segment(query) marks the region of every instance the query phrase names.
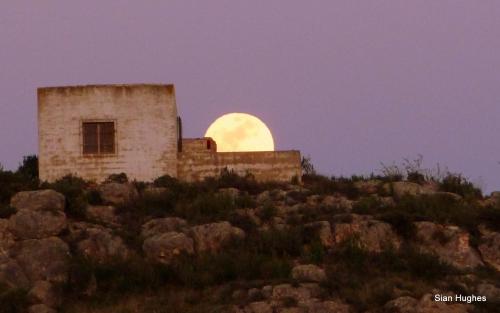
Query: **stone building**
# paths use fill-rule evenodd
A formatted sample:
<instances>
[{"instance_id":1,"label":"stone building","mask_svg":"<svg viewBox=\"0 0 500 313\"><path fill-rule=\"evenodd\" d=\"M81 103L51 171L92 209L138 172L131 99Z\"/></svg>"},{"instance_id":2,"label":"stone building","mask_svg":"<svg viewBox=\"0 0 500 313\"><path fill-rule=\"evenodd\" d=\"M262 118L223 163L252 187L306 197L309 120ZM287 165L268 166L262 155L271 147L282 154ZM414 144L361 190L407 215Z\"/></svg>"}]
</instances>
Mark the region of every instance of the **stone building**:
<instances>
[{"instance_id":1,"label":"stone building","mask_svg":"<svg viewBox=\"0 0 500 313\"><path fill-rule=\"evenodd\" d=\"M300 151L228 152L217 152L217 143L210 138L182 139L181 120L177 114L174 85L166 85L138 84L136 85L96 85L38 88L39 165L39 175L42 180L53 181L66 175L73 174L89 180L102 181L112 174L124 172L131 179L142 181L151 181L166 174L187 181L200 180L209 176L217 176L225 168L241 174L251 173L258 181L289 181L294 177L301 178Z\"/></svg>"}]
</instances>

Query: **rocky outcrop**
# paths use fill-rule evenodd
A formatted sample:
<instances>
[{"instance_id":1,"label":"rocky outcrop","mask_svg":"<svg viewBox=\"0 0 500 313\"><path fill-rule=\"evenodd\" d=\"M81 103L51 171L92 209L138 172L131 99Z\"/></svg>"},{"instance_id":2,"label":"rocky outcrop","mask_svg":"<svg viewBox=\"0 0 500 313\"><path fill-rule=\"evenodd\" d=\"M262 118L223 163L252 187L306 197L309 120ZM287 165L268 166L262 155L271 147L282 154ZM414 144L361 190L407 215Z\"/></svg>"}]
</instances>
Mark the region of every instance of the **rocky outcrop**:
<instances>
[{"instance_id":1,"label":"rocky outcrop","mask_svg":"<svg viewBox=\"0 0 500 313\"><path fill-rule=\"evenodd\" d=\"M24 191L16 193L11 199L10 205L15 208L19 211L23 210L36 211L60 211L64 210L65 206L65 199L63 195L53 190L46 189L48 190L28 191Z\"/></svg>"},{"instance_id":2,"label":"rocky outcrop","mask_svg":"<svg viewBox=\"0 0 500 313\"><path fill-rule=\"evenodd\" d=\"M130 253L128 248L124 243L121 237L113 234L111 230L102 226L83 222L70 224L70 235L69 239L75 244L77 253L83 256L98 263L106 263L114 260L125 259L129 256Z\"/></svg>"},{"instance_id":3,"label":"rocky outcrop","mask_svg":"<svg viewBox=\"0 0 500 313\"><path fill-rule=\"evenodd\" d=\"M415 224L417 232L416 235L419 249L424 252L437 255L442 261L452 265L460 269L474 268L483 264L479 255L469 244L470 237L469 233L456 226L446 226L437 224L430 222L417 222Z\"/></svg>"},{"instance_id":4,"label":"rocky outcrop","mask_svg":"<svg viewBox=\"0 0 500 313\"><path fill-rule=\"evenodd\" d=\"M165 218L161 218L153 219L149 221L142 225L141 236L144 238L148 238L157 235L169 232L179 232L187 228L188 224L185 220L180 218L174 217L169 217Z\"/></svg>"},{"instance_id":5,"label":"rocky outcrop","mask_svg":"<svg viewBox=\"0 0 500 313\"><path fill-rule=\"evenodd\" d=\"M392 191L393 195L397 198L401 198L406 195L415 196L425 194L429 194L433 192L429 189L416 183L405 181L400 181L398 182L386 183L384 186L384 191L388 192Z\"/></svg>"},{"instance_id":6,"label":"rocky outcrop","mask_svg":"<svg viewBox=\"0 0 500 313\"><path fill-rule=\"evenodd\" d=\"M365 250L372 252L380 252L386 248L394 248L399 249L401 244L401 240L397 234L392 229L390 224L377 220L370 216L362 215L353 214L349 215L342 215L342 220L348 220L348 222L339 222L334 225L334 239L336 245L340 244L346 240L354 237Z\"/></svg>"},{"instance_id":7,"label":"rocky outcrop","mask_svg":"<svg viewBox=\"0 0 500 313\"><path fill-rule=\"evenodd\" d=\"M122 205L129 202L138 197L138 193L134 185L130 183L123 183L109 182L103 184L98 187L98 191L102 199L105 204L116 205Z\"/></svg>"},{"instance_id":8,"label":"rocky outcrop","mask_svg":"<svg viewBox=\"0 0 500 313\"><path fill-rule=\"evenodd\" d=\"M489 231L486 227L482 226L480 227L481 237L481 242L478 248L481 254L483 261L500 272L500 233L491 231Z\"/></svg>"},{"instance_id":9,"label":"rocky outcrop","mask_svg":"<svg viewBox=\"0 0 500 313\"><path fill-rule=\"evenodd\" d=\"M143 251L148 259L158 263L169 264L173 258L183 253L188 254L194 254L194 247L193 240L182 233L174 232L168 232L166 233L161 233L148 238L143 242Z\"/></svg>"},{"instance_id":10,"label":"rocky outcrop","mask_svg":"<svg viewBox=\"0 0 500 313\"><path fill-rule=\"evenodd\" d=\"M67 226L66 215L60 211L44 211L40 210L36 211L30 210L21 210L10 217L8 227L10 231L16 238L21 240L28 239L40 239L59 235Z\"/></svg>"},{"instance_id":11,"label":"rocky outcrop","mask_svg":"<svg viewBox=\"0 0 500 313\"><path fill-rule=\"evenodd\" d=\"M245 232L241 229L233 226L228 222L220 222L216 223L213 223L195 226L191 228L188 232L190 236L194 241L194 245L197 252L216 252L226 243L231 239L235 237L238 238L242 238L245 236Z\"/></svg>"},{"instance_id":12,"label":"rocky outcrop","mask_svg":"<svg viewBox=\"0 0 500 313\"><path fill-rule=\"evenodd\" d=\"M42 280L52 283L64 283L67 281L69 260L70 256L68 245L58 237L52 237L38 240L33 239L21 241L17 243L12 252L13 258L22 269L29 281L33 283Z\"/></svg>"},{"instance_id":13,"label":"rocky outcrop","mask_svg":"<svg viewBox=\"0 0 500 313\"><path fill-rule=\"evenodd\" d=\"M310 282L321 282L326 281L327 277L325 271L321 268L315 265L311 264L301 265L295 266L292 270L292 278L299 281Z\"/></svg>"}]
</instances>

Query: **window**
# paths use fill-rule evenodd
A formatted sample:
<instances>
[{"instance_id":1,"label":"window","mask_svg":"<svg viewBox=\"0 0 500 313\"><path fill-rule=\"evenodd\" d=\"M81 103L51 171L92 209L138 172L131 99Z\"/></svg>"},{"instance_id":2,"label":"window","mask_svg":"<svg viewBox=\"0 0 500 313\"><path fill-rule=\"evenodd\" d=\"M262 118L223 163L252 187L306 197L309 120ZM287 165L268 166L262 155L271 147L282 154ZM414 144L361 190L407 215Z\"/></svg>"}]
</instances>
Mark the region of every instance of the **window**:
<instances>
[{"instance_id":1,"label":"window","mask_svg":"<svg viewBox=\"0 0 500 313\"><path fill-rule=\"evenodd\" d=\"M114 122L83 122L82 125L83 149L83 154L98 154L115 154L115 126Z\"/></svg>"}]
</instances>

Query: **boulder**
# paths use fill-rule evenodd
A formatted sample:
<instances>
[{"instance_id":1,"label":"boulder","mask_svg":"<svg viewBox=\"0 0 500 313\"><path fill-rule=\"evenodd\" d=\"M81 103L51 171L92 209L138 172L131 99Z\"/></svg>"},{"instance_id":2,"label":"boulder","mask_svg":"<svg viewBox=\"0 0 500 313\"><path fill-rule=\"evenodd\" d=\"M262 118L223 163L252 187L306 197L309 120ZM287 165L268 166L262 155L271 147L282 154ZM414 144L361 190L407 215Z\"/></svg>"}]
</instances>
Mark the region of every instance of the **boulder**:
<instances>
[{"instance_id":1,"label":"boulder","mask_svg":"<svg viewBox=\"0 0 500 313\"><path fill-rule=\"evenodd\" d=\"M349 222L341 222L334 225L334 237L335 245L340 244L346 240L355 237L364 249L371 252L380 252L387 248L394 248L398 249L401 245L401 240L397 234L393 230L390 224L377 220L373 219L373 217L364 215L350 214L352 215L342 216L345 220L346 216Z\"/></svg>"},{"instance_id":2,"label":"boulder","mask_svg":"<svg viewBox=\"0 0 500 313\"><path fill-rule=\"evenodd\" d=\"M308 308L308 313L351 313L350 306L349 306L339 301L335 301L327 300L328 301L316 302L312 302L307 306Z\"/></svg>"},{"instance_id":3,"label":"boulder","mask_svg":"<svg viewBox=\"0 0 500 313\"><path fill-rule=\"evenodd\" d=\"M63 211L65 207L65 199L63 195L53 190L45 189L47 190L28 191L24 191L16 193L11 199L10 205L15 208L19 211L23 210L40 211Z\"/></svg>"},{"instance_id":4,"label":"boulder","mask_svg":"<svg viewBox=\"0 0 500 313\"><path fill-rule=\"evenodd\" d=\"M416 183L405 181L400 181L398 182L386 183L383 188L388 192L393 191L393 195L397 198L400 198L406 195L415 196L419 195L432 193L432 191Z\"/></svg>"},{"instance_id":5,"label":"boulder","mask_svg":"<svg viewBox=\"0 0 500 313\"><path fill-rule=\"evenodd\" d=\"M476 286L476 294L481 296L485 296L486 297L488 302L490 302L495 301L500 302L500 288L488 283L483 283Z\"/></svg>"},{"instance_id":6,"label":"boulder","mask_svg":"<svg viewBox=\"0 0 500 313\"><path fill-rule=\"evenodd\" d=\"M387 312L398 313L465 313L469 312L467 305L462 304L458 303L440 302L434 301L434 295L426 294L419 300L407 296L398 298L390 301L383 307Z\"/></svg>"},{"instance_id":7,"label":"boulder","mask_svg":"<svg viewBox=\"0 0 500 313\"><path fill-rule=\"evenodd\" d=\"M272 293L271 299L276 301L280 301L288 299L293 299L299 303L304 302L310 299L312 295L311 290L306 287L302 286L295 287L290 284L282 284L274 286Z\"/></svg>"},{"instance_id":8,"label":"boulder","mask_svg":"<svg viewBox=\"0 0 500 313\"><path fill-rule=\"evenodd\" d=\"M143 194L147 196L159 196L164 194L168 192L169 189L165 187L161 187L149 186L144 189Z\"/></svg>"},{"instance_id":9,"label":"boulder","mask_svg":"<svg viewBox=\"0 0 500 313\"><path fill-rule=\"evenodd\" d=\"M57 313L57 311L48 306L44 304L35 304L37 305L33 305L29 308L28 313Z\"/></svg>"},{"instance_id":10,"label":"boulder","mask_svg":"<svg viewBox=\"0 0 500 313\"><path fill-rule=\"evenodd\" d=\"M86 209L85 213L88 220L103 224L110 227L116 227L120 225L120 219L117 213L117 209L113 206L99 205L88 205Z\"/></svg>"},{"instance_id":11,"label":"boulder","mask_svg":"<svg viewBox=\"0 0 500 313\"><path fill-rule=\"evenodd\" d=\"M430 222L416 222L416 235L419 249L424 252L437 255L442 261L452 265L460 269L467 269L474 268L483 264L479 255L469 244L470 237L469 233L456 226L446 226L437 224Z\"/></svg>"},{"instance_id":12,"label":"boulder","mask_svg":"<svg viewBox=\"0 0 500 313\"><path fill-rule=\"evenodd\" d=\"M18 239L24 240L27 239L41 239L59 235L67 226L67 222L65 213L61 211L44 211L20 210L9 218L9 223L8 227L11 233Z\"/></svg>"},{"instance_id":13,"label":"boulder","mask_svg":"<svg viewBox=\"0 0 500 313\"><path fill-rule=\"evenodd\" d=\"M0 256L0 281L8 287L13 288L19 288L26 289L30 286L30 281L19 264L18 264L16 260L9 258L5 256Z\"/></svg>"},{"instance_id":14,"label":"boulder","mask_svg":"<svg viewBox=\"0 0 500 313\"><path fill-rule=\"evenodd\" d=\"M13 250L13 256L26 275L28 279L32 282L43 280L53 283L65 283L68 277L68 273L70 253L68 245L58 237L49 237L51 238L25 240L17 243Z\"/></svg>"},{"instance_id":15,"label":"boulder","mask_svg":"<svg viewBox=\"0 0 500 313\"><path fill-rule=\"evenodd\" d=\"M130 253L128 248L124 243L121 237L114 235L111 230L105 227L98 225L80 222L70 225L70 240L74 242L78 253L87 258L101 264L113 261L119 259L127 259Z\"/></svg>"},{"instance_id":16,"label":"boulder","mask_svg":"<svg viewBox=\"0 0 500 313\"><path fill-rule=\"evenodd\" d=\"M301 281L318 282L322 282L328 280L325 271L321 268L315 265L311 264L301 265L295 266L292 270L292 278Z\"/></svg>"},{"instance_id":17,"label":"boulder","mask_svg":"<svg viewBox=\"0 0 500 313\"><path fill-rule=\"evenodd\" d=\"M500 233L487 230L487 228L483 226L480 226L481 238L481 243L478 248L478 249L481 254L483 261L500 272Z\"/></svg>"},{"instance_id":18,"label":"boulder","mask_svg":"<svg viewBox=\"0 0 500 313\"><path fill-rule=\"evenodd\" d=\"M46 281L36 281L28 294L28 297L31 303L44 304L50 307L58 307L61 303L61 297L56 289L53 284Z\"/></svg>"},{"instance_id":19,"label":"boulder","mask_svg":"<svg viewBox=\"0 0 500 313\"><path fill-rule=\"evenodd\" d=\"M105 204L116 205L122 205L131 201L137 197L138 193L134 185L130 183L124 183L108 182L98 186L98 191L102 199Z\"/></svg>"},{"instance_id":20,"label":"boulder","mask_svg":"<svg viewBox=\"0 0 500 313\"><path fill-rule=\"evenodd\" d=\"M271 305L268 303L264 301L257 301L259 302L254 302L250 303L244 308L244 312L247 313L273 313L273 309Z\"/></svg>"},{"instance_id":21,"label":"boulder","mask_svg":"<svg viewBox=\"0 0 500 313\"><path fill-rule=\"evenodd\" d=\"M213 223L195 226L189 230L189 234L193 239L195 248L197 252L214 252L218 251L221 247L231 239L235 237L238 238L245 238L245 233L242 229L232 226L229 222L225 221L223 222Z\"/></svg>"},{"instance_id":22,"label":"boulder","mask_svg":"<svg viewBox=\"0 0 500 313\"><path fill-rule=\"evenodd\" d=\"M8 226L8 220L4 219L0 219L0 258L3 256L7 256L10 249L14 244L15 243L15 239L13 234L9 231Z\"/></svg>"},{"instance_id":23,"label":"boulder","mask_svg":"<svg viewBox=\"0 0 500 313\"><path fill-rule=\"evenodd\" d=\"M153 219L143 224L141 234L142 238L148 238L156 235L174 231L179 232L185 228L186 228L188 224L186 220L180 218L174 217L169 217L165 218L161 218Z\"/></svg>"},{"instance_id":24,"label":"boulder","mask_svg":"<svg viewBox=\"0 0 500 313\"><path fill-rule=\"evenodd\" d=\"M222 195L228 197L234 200L239 196L240 191L236 188L228 187L230 188L221 188L217 191Z\"/></svg>"},{"instance_id":25,"label":"boulder","mask_svg":"<svg viewBox=\"0 0 500 313\"><path fill-rule=\"evenodd\" d=\"M331 224L327 221L319 221L310 223L304 225L305 229L308 230L313 231L318 237L320 241L323 246L328 248L333 246L334 243L334 239L332 235Z\"/></svg>"},{"instance_id":26,"label":"boulder","mask_svg":"<svg viewBox=\"0 0 500 313\"><path fill-rule=\"evenodd\" d=\"M358 181L354 182L354 187L359 191L362 193L367 194L376 194L378 191L379 186L381 185L381 181L379 180L374 179L370 180L366 180Z\"/></svg>"},{"instance_id":27,"label":"boulder","mask_svg":"<svg viewBox=\"0 0 500 313\"><path fill-rule=\"evenodd\" d=\"M335 196L329 195L324 197L322 201L322 205L328 207L332 207L338 209L345 210L343 211L349 212L352 210L354 201L350 200L343 196Z\"/></svg>"},{"instance_id":28,"label":"boulder","mask_svg":"<svg viewBox=\"0 0 500 313\"><path fill-rule=\"evenodd\" d=\"M143 242L143 251L148 259L158 263L169 264L173 258L183 253L190 254L194 254L194 249L193 240L182 233L176 232L169 232L165 233L161 233L148 238Z\"/></svg>"}]
</instances>

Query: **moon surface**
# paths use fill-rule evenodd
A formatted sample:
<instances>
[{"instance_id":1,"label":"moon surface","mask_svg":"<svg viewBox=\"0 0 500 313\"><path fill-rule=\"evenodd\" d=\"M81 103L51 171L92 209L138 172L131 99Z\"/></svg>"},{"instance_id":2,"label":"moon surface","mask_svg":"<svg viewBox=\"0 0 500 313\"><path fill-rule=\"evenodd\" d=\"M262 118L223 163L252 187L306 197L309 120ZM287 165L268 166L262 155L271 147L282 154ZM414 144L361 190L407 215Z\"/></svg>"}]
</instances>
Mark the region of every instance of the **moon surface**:
<instances>
[{"instance_id":1,"label":"moon surface","mask_svg":"<svg viewBox=\"0 0 500 313\"><path fill-rule=\"evenodd\" d=\"M262 151L274 151L274 141L270 130L260 119L252 115L244 113L229 113L218 118L210 125L205 134L205 137L210 137L216 141L218 152Z\"/></svg>"}]
</instances>

